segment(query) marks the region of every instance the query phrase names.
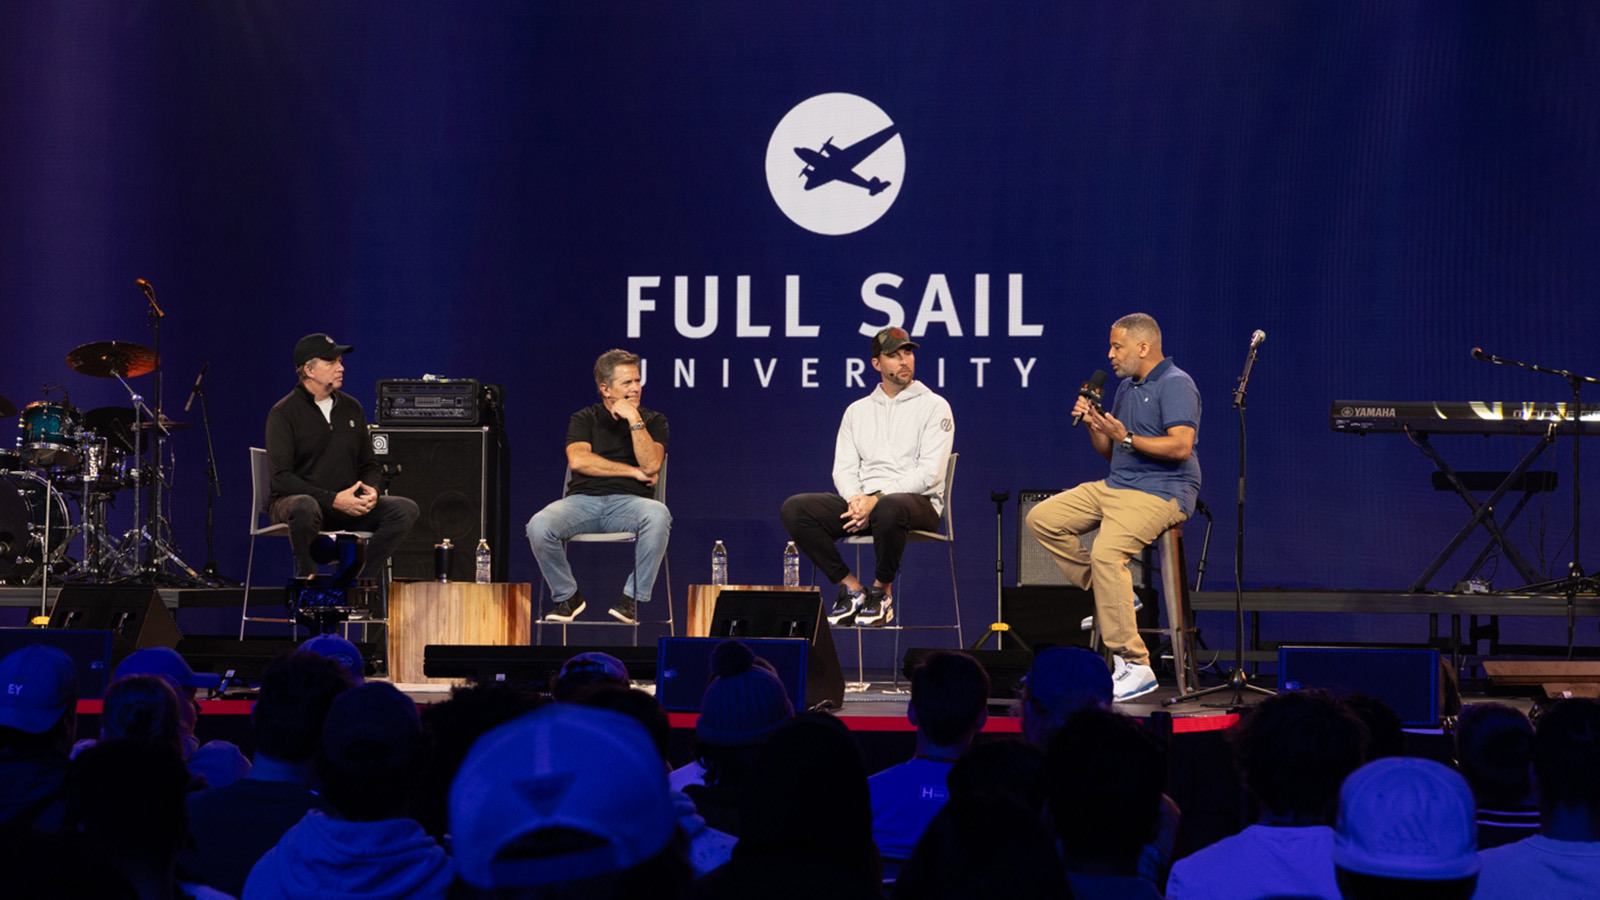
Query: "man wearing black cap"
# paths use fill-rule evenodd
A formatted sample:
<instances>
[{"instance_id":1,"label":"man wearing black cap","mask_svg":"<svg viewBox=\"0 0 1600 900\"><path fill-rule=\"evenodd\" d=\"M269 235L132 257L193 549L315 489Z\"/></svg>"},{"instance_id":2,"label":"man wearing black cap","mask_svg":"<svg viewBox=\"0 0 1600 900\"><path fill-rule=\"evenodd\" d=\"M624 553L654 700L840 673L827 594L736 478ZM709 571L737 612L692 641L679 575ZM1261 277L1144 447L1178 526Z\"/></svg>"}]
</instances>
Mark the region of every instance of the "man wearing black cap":
<instances>
[{"instance_id":1,"label":"man wearing black cap","mask_svg":"<svg viewBox=\"0 0 1600 900\"><path fill-rule=\"evenodd\" d=\"M828 617L832 624L886 625L893 619L891 593L909 530L936 530L946 498L942 496L944 476L953 441L953 420L950 404L914 378L916 345L903 328L882 328L873 339L871 363L883 379L871 394L852 403L844 414L836 441L833 477L837 493L809 493L792 496L784 503L779 517L798 547L839 590ZM844 562L834 542L848 534L870 534L873 538L876 563L874 584L867 588Z\"/></svg>"},{"instance_id":2,"label":"man wearing black cap","mask_svg":"<svg viewBox=\"0 0 1600 900\"><path fill-rule=\"evenodd\" d=\"M374 456L364 410L355 398L339 390L343 379L342 356L355 348L339 344L326 334L307 334L296 345L293 357L299 384L270 410L266 424L266 443L271 471L270 521L287 525L300 576L315 575L317 565L310 552L311 543L322 529L372 531L361 576L374 578L420 514L416 503L407 498L377 494L381 471Z\"/></svg>"}]
</instances>

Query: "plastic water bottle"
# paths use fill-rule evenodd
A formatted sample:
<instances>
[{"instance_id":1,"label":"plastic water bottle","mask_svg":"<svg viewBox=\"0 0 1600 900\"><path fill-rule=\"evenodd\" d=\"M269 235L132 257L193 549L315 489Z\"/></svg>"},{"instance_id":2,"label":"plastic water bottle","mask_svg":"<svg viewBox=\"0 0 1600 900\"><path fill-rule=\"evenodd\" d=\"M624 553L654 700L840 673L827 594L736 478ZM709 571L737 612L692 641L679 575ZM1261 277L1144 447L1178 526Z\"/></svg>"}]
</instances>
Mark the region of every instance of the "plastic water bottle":
<instances>
[{"instance_id":1,"label":"plastic water bottle","mask_svg":"<svg viewBox=\"0 0 1600 900\"><path fill-rule=\"evenodd\" d=\"M799 555L795 542L791 541L786 544L783 555L783 586L788 587L799 587Z\"/></svg>"},{"instance_id":2,"label":"plastic water bottle","mask_svg":"<svg viewBox=\"0 0 1600 900\"><path fill-rule=\"evenodd\" d=\"M712 556L712 585L722 586L727 584L728 568L728 552L722 541L718 539L714 546Z\"/></svg>"},{"instance_id":3,"label":"plastic water bottle","mask_svg":"<svg viewBox=\"0 0 1600 900\"><path fill-rule=\"evenodd\" d=\"M475 576L476 583L487 584L491 582L491 551L486 539L481 537L476 549L475 558L476 569Z\"/></svg>"}]
</instances>

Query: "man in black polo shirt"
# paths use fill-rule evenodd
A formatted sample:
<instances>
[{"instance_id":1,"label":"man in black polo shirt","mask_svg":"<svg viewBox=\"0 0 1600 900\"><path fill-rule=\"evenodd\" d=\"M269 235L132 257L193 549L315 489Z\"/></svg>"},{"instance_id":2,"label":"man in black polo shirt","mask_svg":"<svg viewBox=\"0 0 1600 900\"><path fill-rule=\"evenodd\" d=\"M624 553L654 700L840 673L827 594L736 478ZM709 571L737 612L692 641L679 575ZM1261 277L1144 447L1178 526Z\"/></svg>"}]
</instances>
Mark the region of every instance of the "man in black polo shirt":
<instances>
[{"instance_id":1,"label":"man in black polo shirt","mask_svg":"<svg viewBox=\"0 0 1600 900\"><path fill-rule=\"evenodd\" d=\"M305 335L295 346L294 362L299 384L270 410L266 424L266 444L271 472L271 500L268 514L273 523L287 523L300 577L314 575L317 568L308 548L322 529L372 531L361 577L376 577L393 551L418 518L419 506L407 497L379 496L380 469L375 459L363 407L355 398L341 391L344 369L341 356L354 351L352 346L338 344L326 334Z\"/></svg>"},{"instance_id":2,"label":"man in black polo shirt","mask_svg":"<svg viewBox=\"0 0 1600 900\"><path fill-rule=\"evenodd\" d=\"M637 604L649 601L657 571L666 551L672 517L664 504L652 498L670 436L665 416L638 406L642 382L638 356L616 348L600 356L594 367L595 384L602 401L577 412L570 418L566 440L566 458L572 475L564 497L546 506L529 521L525 531L556 606L544 621L571 622L586 606L565 555L565 541L579 533L635 532L635 568L609 615L627 624L637 623Z\"/></svg>"}]
</instances>

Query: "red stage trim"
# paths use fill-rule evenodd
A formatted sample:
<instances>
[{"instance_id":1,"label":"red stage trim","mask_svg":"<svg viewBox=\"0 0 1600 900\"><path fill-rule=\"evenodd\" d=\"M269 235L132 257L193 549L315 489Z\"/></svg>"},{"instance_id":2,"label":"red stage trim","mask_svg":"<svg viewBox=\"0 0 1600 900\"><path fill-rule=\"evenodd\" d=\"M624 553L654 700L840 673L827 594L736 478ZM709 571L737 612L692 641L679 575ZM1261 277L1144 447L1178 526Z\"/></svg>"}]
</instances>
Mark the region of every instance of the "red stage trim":
<instances>
[{"instance_id":1,"label":"red stage trim","mask_svg":"<svg viewBox=\"0 0 1600 900\"><path fill-rule=\"evenodd\" d=\"M202 714L218 715L250 715L254 704L254 700L234 700L223 699L219 700L199 700ZM98 699L82 699L77 702L77 713L99 715L102 711L103 700Z\"/></svg>"},{"instance_id":2,"label":"red stage trim","mask_svg":"<svg viewBox=\"0 0 1600 900\"><path fill-rule=\"evenodd\" d=\"M838 719L853 731L894 732L914 732L914 726L903 716L839 715ZM1226 714L1173 717L1173 733L1199 733L1225 730L1238 723L1240 717L1235 712ZM996 716L991 716L983 730L986 733L1020 734L1020 718ZM699 714L679 712L668 714L672 728L693 729Z\"/></svg>"}]
</instances>

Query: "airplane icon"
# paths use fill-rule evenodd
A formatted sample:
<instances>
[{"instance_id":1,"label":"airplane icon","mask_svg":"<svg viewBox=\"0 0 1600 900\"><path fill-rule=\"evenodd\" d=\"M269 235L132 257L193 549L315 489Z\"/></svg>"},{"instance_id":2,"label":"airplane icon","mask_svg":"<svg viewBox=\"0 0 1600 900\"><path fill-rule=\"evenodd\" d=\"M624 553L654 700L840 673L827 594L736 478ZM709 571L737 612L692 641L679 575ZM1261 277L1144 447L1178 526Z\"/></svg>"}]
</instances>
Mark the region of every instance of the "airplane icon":
<instances>
[{"instance_id":1,"label":"airplane icon","mask_svg":"<svg viewBox=\"0 0 1600 900\"><path fill-rule=\"evenodd\" d=\"M890 126L845 148L834 146L831 137L825 141L819 151L797 146L793 152L806 163L799 176L807 179L803 189L808 191L836 180L866 189L873 197L888 188L892 183L875 177L870 180L864 179L852 170L898 134L897 125Z\"/></svg>"}]
</instances>

